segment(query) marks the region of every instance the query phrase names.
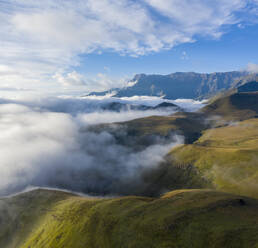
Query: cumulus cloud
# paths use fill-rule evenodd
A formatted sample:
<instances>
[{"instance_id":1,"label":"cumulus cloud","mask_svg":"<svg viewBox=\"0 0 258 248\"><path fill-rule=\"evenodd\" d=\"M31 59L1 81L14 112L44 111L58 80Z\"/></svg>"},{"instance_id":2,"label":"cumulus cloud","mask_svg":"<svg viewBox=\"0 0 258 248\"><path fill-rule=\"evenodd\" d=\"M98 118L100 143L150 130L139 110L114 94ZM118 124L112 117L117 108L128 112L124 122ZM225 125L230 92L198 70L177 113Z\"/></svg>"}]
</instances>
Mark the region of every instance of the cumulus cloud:
<instances>
[{"instance_id":1,"label":"cumulus cloud","mask_svg":"<svg viewBox=\"0 0 258 248\"><path fill-rule=\"evenodd\" d=\"M138 150L133 147L128 147L120 144L111 133L104 130L100 132L88 131L87 126L93 123L109 122L112 118L115 121L110 111L107 115L102 115L102 119L95 119L90 115L85 114L84 119L80 116L64 113L45 110L44 107L31 107L16 103L7 102L0 104L0 126L1 130L0 149L0 168L1 172L0 191L1 195L12 193L25 189L29 186L56 187L64 189L87 193L100 194L123 194L136 193L144 185L140 175L145 171L152 169L162 162L167 152L175 145L184 142L181 136L172 135L169 139L163 140L157 137L157 142ZM121 119L125 118L121 115Z\"/></svg>"},{"instance_id":2,"label":"cumulus cloud","mask_svg":"<svg viewBox=\"0 0 258 248\"><path fill-rule=\"evenodd\" d=\"M76 89L84 90L87 92L92 91L107 90L111 88L121 88L129 85L126 78L121 78L119 79L115 78L111 78L108 74L104 73L99 73L94 77L87 78L87 77L75 71L71 71L73 72L62 72L64 73L59 72L55 73L52 78L58 83L62 85L64 88L69 90ZM108 71L108 68L104 70Z\"/></svg>"},{"instance_id":3,"label":"cumulus cloud","mask_svg":"<svg viewBox=\"0 0 258 248\"><path fill-rule=\"evenodd\" d=\"M86 84L83 78L83 76L75 71L71 71L73 72L67 73L64 77L64 75L60 73L56 73L53 77L55 79L60 83L64 85L65 86L84 86Z\"/></svg>"},{"instance_id":4,"label":"cumulus cloud","mask_svg":"<svg viewBox=\"0 0 258 248\"><path fill-rule=\"evenodd\" d=\"M0 64L9 68L0 76L1 82L6 82L10 86L16 84L25 84L43 86L48 82L54 84L52 75L56 75L56 79L65 83L66 87L72 83L76 85L84 85L85 80L75 74L71 66L76 67L80 62L79 55L95 52L100 53L104 51L113 51L123 55L138 56L170 48L178 44L195 41L197 35L203 35L218 38L223 34L225 25L240 24L243 16L250 16L252 11L256 9L257 3L250 4L251 1L235 0L230 1L226 0L207 1L199 0L192 1L188 0L150 0L134 1L124 0L120 1L108 0L99 1L91 0L75 0L56 1L50 0L42 1L9 0L0 2ZM55 74L61 70L69 71L63 79Z\"/></svg>"}]
</instances>

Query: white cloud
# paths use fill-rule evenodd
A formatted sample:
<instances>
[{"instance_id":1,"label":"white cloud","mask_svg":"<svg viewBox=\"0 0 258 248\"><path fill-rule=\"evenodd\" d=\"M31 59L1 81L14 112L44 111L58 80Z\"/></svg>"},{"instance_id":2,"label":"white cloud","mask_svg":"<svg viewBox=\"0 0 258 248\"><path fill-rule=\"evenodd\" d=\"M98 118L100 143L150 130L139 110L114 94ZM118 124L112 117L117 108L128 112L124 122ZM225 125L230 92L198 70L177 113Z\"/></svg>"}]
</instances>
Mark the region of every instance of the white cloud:
<instances>
[{"instance_id":1,"label":"white cloud","mask_svg":"<svg viewBox=\"0 0 258 248\"><path fill-rule=\"evenodd\" d=\"M57 72L57 73L53 75L53 79L55 80L69 90L78 88L79 86L81 90L90 91L100 91L107 90L113 87L123 87L127 85L127 80L123 78L117 79L109 77L108 75L103 73L99 73L94 77L86 77L79 73L75 71L71 71L73 72L63 73Z\"/></svg>"},{"instance_id":2,"label":"white cloud","mask_svg":"<svg viewBox=\"0 0 258 248\"><path fill-rule=\"evenodd\" d=\"M120 122L155 115L166 116L174 113L175 109L171 108L140 111L127 109L117 112L105 110L101 107L106 106L110 103L115 102L140 105L155 106L165 100L157 97L138 96L121 98L103 97L92 96L88 97L41 97L37 95L33 98L28 98L27 93L23 99L0 99L0 127L1 131L0 148L0 169L1 173L0 188L0 196L22 190L30 186L61 187L69 190L80 191L87 193L106 194L135 194L144 187L141 176L143 171L154 168L164 161L164 157L173 146L184 142L183 137L171 133L170 137L164 138L157 136L151 136L146 146L134 149L139 143L139 137L128 136L125 128L118 125L112 124L113 131L123 140L127 140L125 145L117 140L111 131L100 130L93 132L92 125L98 124ZM201 107L203 103L197 101L181 100L175 101L180 105L189 109Z\"/></svg>"},{"instance_id":3,"label":"white cloud","mask_svg":"<svg viewBox=\"0 0 258 248\"><path fill-rule=\"evenodd\" d=\"M223 25L234 24L240 22L233 13L240 10L246 6L246 2L241 0L234 0L230 1L226 0L216 0L218 1L210 0L205 1L201 0L182 0L169 0L171 1L163 0L144 0L163 15L167 16L175 26L177 25L178 30L183 30L181 31L190 37L195 34L206 35L210 35L215 37L219 37L222 33L221 28Z\"/></svg>"},{"instance_id":4,"label":"white cloud","mask_svg":"<svg viewBox=\"0 0 258 248\"><path fill-rule=\"evenodd\" d=\"M137 56L170 48L181 43L192 42L196 39L196 35L203 35L217 38L221 36L225 25L241 23L241 18L237 16L237 12L250 13L250 8L245 9L249 1L239 0L211 0L207 1L201 0L141 0L137 1L123 0L119 1L111 0L98 1L94 0L47 0L43 1L21 0L0 1L0 64L7 66L12 71L12 75L7 73L0 75L0 80L12 87L16 84L45 87L49 83L53 84L53 74L57 81L63 81L66 87L73 82L77 85L85 86L84 81L68 68L79 65L78 55L86 53L96 52L100 53L104 50L113 51L122 54ZM61 71L70 71L63 80L57 73ZM252 10L256 10L254 5Z\"/></svg>"},{"instance_id":5,"label":"white cloud","mask_svg":"<svg viewBox=\"0 0 258 248\"><path fill-rule=\"evenodd\" d=\"M258 73L258 64L251 63L250 62L247 66L246 70L249 72L254 73Z\"/></svg>"},{"instance_id":6,"label":"white cloud","mask_svg":"<svg viewBox=\"0 0 258 248\"><path fill-rule=\"evenodd\" d=\"M22 190L30 186L37 186L58 187L87 193L106 194L104 193L117 194L132 194L137 190L141 190L140 184L142 184L141 177L142 171L156 167L159 163L163 162L164 157L173 146L183 142L183 138L175 135L166 140L156 137L150 145L136 151L117 142L114 136L106 131L98 132L89 131L86 126L89 124L121 120L125 119L126 113L121 114L109 112L100 119L93 115L77 116L74 112L60 113L51 110L47 110L43 107L37 107L38 101L30 103L33 107L26 106L20 103L10 103L0 104L0 126L1 130L0 149L0 168L1 172L0 189L0 196ZM63 106L61 99L56 99L55 105L59 100L61 105ZM137 117L131 112L128 114L133 118ZM127 134L120 129L121 135ZM115 118L111 118L113 114Z\"/></svg>"},{"instance_id":7,"label":"white cloud","mask_svg":"<svg viewBox=\"0 0 258 248\"><path fill-rule=\"evenodd\" d=\"M85 86L85 82L82 75L76 72L77 71L73 71L69 73L68 73L65 75L64 75L60 73L57 73L52 77L57 80L57 81L65 86Z\"/></svg>"}]
</instances>

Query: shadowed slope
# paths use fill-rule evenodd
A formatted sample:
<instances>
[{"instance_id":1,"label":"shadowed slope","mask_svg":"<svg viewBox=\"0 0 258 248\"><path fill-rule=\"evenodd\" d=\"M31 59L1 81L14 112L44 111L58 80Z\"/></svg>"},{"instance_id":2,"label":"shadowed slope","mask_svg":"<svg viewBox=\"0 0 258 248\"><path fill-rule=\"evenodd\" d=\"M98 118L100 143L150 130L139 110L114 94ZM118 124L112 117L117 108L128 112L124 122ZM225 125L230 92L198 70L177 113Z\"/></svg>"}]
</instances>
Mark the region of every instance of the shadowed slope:
<instances>
[{"instance_id":1,"label":"shadowed slope","mask_svg":"<svg viewBox=\"0 0 258 248\"><path fill-rule=\"evenodd\" d=\"M249 93L251 92L247 93L238 93L216 99L216 100L202 109L201 112L210 116L212 116L217 115L222 117L227 120L244 120L258 116L258 93L256 92Z\"/></svg>"}]
</instances>

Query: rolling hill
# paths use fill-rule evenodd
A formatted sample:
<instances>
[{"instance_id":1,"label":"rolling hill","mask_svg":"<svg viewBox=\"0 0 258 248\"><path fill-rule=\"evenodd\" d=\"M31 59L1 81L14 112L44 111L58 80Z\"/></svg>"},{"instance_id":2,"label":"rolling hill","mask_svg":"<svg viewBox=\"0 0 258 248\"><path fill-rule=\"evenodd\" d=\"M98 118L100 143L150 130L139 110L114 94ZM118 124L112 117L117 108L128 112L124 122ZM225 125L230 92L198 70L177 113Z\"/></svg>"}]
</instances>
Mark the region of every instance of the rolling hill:
<instances>
[{"instance_id":1,"label":"rolling hill","mask_svg":"<svg viewBox=\"0 0 258 248\"><path fill-rule=\"evenodd\" d=\"M258 92L243 92L232 94L216 99L206 106L201 111L214 126L202 131L202 135L195 141L191 144L187 144L179 147L171 151L169 156L172 166L185 164L189 164L198 169L200 176L204 177L217 189L233 193L245 195L258 198L258 117Z\"/></svg>"},{"instance_id":2,"label":"rolling hill","mask_svg":"<svg viewBox=\"0 0 258 248\"><path fill-rule=\"evenodd\" d=\"M182 190L170 192L159 198L134 197L136 196L103 199L82 197L58 191L35 190L30 192L7 198L0 199L0 216L1 220L0 231L0 246L7 248L43 248L47 247L60 248L79 248L83 247L100 248L106 247L145 248L165 248L190 247L197 248L208 247L217 248L226 247L243 248L258 247L258 200L233 195L210 190Z\"/></svg>"},{"instance_id":3,"label":"rolling hill","mask_svg":"<svg viewBox=\"0 0 258 248\"><path fill-rule=\"evenodd\" d=\"M171 116L151 116L121 123L106 124L90 127L90 131L99 132L106 130L114 135L118 142L138 151L151 144L169 139L170 135L180 135L185 137L185 144L173 148L165 158L163 163L151 170L146 171L141 175L143 183L140 188L134 191L136 196L104 197L85 197L55 190L40 189L0 199L0 247L9 248L75 248L80 247L101 248L105 247L144 248L203 248L209 247L214 248L228 247L241 248L258 247L258 101L258 93L252 90L254 85L247 85L243 92L238 90L221 95L212 99L207 106L195 113L179 112Z\"/></svg>"},{"instance_id":4,"label":"rolling hill","mask_svg":"<svg viewBox=\"0 0 258 248\"><path fill-rule=\"evenodd\" d=\"M216 189L237 194L247 195L248 196L258 198L258 119L251 119L219 128L215 128L204 131L202 136L197 141L192 144L181 146L171 151L170 156L173 166L184 164L190 164L198 169L201 175L211 182Z\"/></svg>"},{"instance_id":5,"label":"rolling hill","mask_svg":"<svg viewBox=\"0 0 258 248\"><path fill-rule=\"evenodd\" d=\"M130 121L108 124L103 124L91 127L90 129L91 131L100 132L104 130L108 131L110 133L116 137L119 142L125 145L135 146L142 145L146 146L151 144L152 137L159 136L159 137L168 138L173 134L184 135L186 143L191 143L197 139L201 135L201 131L209 126L209 123L205 122L204 115L201 113L176 112L176 114L169 116L152 116L143 118L135 119ZM135 141L135 138L137 138L136 142L130 142L130 140Z\"/></svg>"},{"instance_id":6,"label":"rolling hill","mask_svg":"<svg viewBox=\"0 0 258 248\"><path fill-rule=\"evenodd\" d=\"M215 100L201 110L201 112L202 112L208 116L219 116L226 120L244 120L258 116L258 92L242 92L240 93L236 93L221 97Z\"/></svg>"},{"instance_id":7,"label":"rolling hill","mask_svg":"<svg viewBox=\"0 0 258 248\"><path fill-rule=\"evenodd\" d=\"M180 112L172 116L161 117L155 116L138 119L122 123L117 123L115 127L102 125L101 130L108 128L109 132L113 132L119 141L138 149L142 146L148 145L152 142L151 137L157 135L161 137L169 137L170 134L179 134L185 136L185 145L180 146L173 149L166 158L166 163L161 165L156 169L144 176L144 179L148 186L140 193L148 195L156 195L164 189L170 190L182 188L213 188L237 194L240 194L258 198L258 132L257 134L258 126L258 95L256 92L246 92L244 93L230 93L214 99L198 113L184 113ZM119 128L124 132L118 132Z\"/></svg>"}]
</instances>

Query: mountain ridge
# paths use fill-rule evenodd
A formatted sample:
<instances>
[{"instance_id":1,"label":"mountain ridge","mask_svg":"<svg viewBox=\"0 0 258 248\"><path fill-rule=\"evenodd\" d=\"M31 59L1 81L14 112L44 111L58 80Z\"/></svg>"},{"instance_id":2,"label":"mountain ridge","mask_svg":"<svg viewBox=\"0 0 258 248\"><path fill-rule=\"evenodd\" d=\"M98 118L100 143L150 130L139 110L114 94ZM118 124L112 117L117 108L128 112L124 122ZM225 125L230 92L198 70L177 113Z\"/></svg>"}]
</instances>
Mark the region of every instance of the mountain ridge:
<instances>
[{"instance_id":1,"label":"mountain ridge","mask_svg":"<svg viewBox=\"0 0 258 248\"><path fill-rule=\"evenodd\" d=\"M188 98L195 99L203 99L214 95L220 92L235 88L250 81L256 80L258 74L252 74L245 71L233 71L229 72L200 73L192 72L176 72L165 75L153 74L148 75L143 73L141 74L136 74L133 79L128 82L132 85L120 89L116 88L101 92L93 92L88 95L101 95L112 94L116 97L129 97L137 95L156 96L163 96L168 99Z\"/></svg>"}]
</instances>

